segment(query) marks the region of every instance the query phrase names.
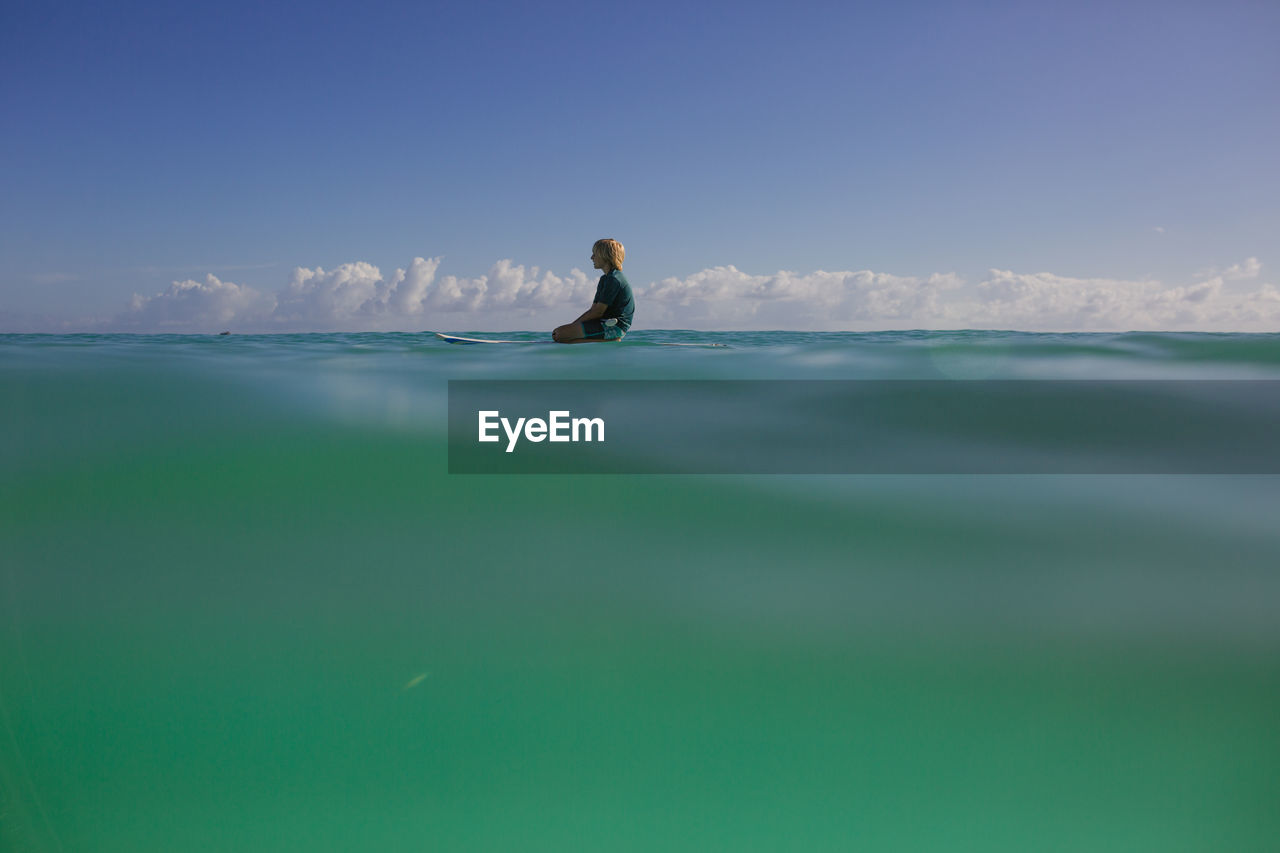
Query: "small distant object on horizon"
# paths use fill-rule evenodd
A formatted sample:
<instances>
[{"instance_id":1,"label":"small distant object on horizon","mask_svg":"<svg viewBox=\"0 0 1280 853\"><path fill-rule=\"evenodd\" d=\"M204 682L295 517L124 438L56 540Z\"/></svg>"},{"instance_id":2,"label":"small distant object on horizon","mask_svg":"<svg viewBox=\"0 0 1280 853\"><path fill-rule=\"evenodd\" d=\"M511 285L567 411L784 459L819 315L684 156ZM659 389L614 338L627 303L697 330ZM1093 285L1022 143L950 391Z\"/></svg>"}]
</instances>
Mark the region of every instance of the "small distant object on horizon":
<instances>
[{"instance_id":1,"label":"small distant object on horizon","mask_svg":"<svg viewBox=\"0 0 1280 853\"><path fill-rule=\"evenodd\" d=\"M217 334L219 334L219 336L231 335L230 331L223 331Z\"/></svg>"}]
</instances>

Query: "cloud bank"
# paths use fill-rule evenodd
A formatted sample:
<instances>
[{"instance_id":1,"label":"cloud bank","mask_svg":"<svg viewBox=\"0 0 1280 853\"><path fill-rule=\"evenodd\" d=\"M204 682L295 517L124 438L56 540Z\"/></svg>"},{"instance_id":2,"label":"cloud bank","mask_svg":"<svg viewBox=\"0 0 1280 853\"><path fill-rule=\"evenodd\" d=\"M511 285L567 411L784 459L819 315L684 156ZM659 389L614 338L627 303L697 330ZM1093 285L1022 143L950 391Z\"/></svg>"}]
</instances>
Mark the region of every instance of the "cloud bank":
<instances>
[{"instance_id":1,"label":"cloud bank","mask_svg":"<svg viewBox=\"0 0 1280 853\"><path fill-rule=\"evenodd\" d=\"M1089 279L992 269L978 282L968 282L951 272L916 277L869 271L750 274L730 265L710 268L689 276L642 284L633 281L637 302L636 328L851 330L912 329L1013 329L1036 331L1198 330L1259 332L1280 330L1280 289L1262 281L1262 262L1252 257L1223 269L1200 272L1185 283L1169 285L1153 280ZM589 305L596 279L575 268L563 276L501 260L485 274L471 279L439 274L441 258L415 258L409 266L384 276L377 266L358 261L331 270L296 268L279 291L267 293L210 276L202 282L187 279L151 296L135 295L128 309L100 326L117 331L379 331L547 329L569 320Z\"/></svg>"},{"instance_id":2,"label":"cloud bank","mask_svg":"<svg viewBox=\"0 0 1280 853\"><path fill-rule=\"evenodd\" d=\"M214 331L214 327L248 332L293 331L420 331L430 324L491 327L490 317L527 321L553 311L563 314L571 304L588 303L596 283L576 268L565 277L501 260L487 274L472 278L437 275L441 258L419 259L385 277L377 266L364 262L346 263L332 270L295 268L283 289L271 294L208 276L204 282L190 280L172 283L169 289L148 297L135 294L128 310L107 321L106 326L119 331Z\"/></svg>"}]
</instances>

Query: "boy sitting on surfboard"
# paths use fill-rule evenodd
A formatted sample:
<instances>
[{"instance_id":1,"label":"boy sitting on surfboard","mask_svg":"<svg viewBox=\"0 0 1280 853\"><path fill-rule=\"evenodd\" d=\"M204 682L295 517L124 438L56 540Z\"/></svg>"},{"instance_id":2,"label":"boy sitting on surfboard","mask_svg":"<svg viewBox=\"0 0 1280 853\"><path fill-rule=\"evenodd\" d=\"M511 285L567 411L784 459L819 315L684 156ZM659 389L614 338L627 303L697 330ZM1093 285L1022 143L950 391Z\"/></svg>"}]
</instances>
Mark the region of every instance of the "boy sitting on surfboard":
<instances>
[{"instance_id":1,"label":"boy sitting on surfboard","mask_svg":"<svg viewBox=\"0 0 1280 853\"><path fill-rule=\"evenodd\" d=\"M625 250L621 243L612 239L600 239L593 245L592 258L594 267L603 271L591 307L571 323L557 327L552 333L553 340L559 343L577 343L621 340L630 326L634 310L634 301L630 285L622 272Z\"/></svg>"}]
</instances>

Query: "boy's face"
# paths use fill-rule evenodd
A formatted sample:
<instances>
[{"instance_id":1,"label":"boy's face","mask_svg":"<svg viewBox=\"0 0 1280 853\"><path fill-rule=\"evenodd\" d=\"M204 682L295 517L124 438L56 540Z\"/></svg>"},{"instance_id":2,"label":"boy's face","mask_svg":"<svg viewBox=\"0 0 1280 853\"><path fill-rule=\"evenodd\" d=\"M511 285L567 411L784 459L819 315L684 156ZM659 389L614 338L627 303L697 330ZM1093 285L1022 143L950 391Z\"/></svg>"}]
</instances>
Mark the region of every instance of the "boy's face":
<instances>
[{"instance_id":1,"label":"boy's face","mask_svg":"<svg viewBox=\"0 0 1280 853\"><path fill-rule=\"evenodd\" d=\"M603 271L605 268L605 262L599 251L593 249L592 258L594 268L599 269Z\"/></svg>"}]
</instances>

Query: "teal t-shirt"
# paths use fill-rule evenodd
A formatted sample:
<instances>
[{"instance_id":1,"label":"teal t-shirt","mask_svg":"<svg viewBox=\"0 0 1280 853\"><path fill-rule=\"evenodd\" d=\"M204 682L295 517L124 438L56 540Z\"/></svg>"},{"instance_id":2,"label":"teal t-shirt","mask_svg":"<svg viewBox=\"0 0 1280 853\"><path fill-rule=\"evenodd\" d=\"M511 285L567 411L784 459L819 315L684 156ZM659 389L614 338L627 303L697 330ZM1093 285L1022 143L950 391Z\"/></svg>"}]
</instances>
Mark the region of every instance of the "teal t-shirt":
<instances>
[{"instance_id":1,"label":"teal t-shirt","mask_svg":"<svg viewBox=\"0 0 1280 853\"><path fill-rule=\"evenodd\" d=\"M616 318L618 326L625 331L629 330L634 312L634 300L631 288L622 271L616 269L601 276L592 303L602 303L608 305L601 319Z\"/></svg>"}]
</instances>

